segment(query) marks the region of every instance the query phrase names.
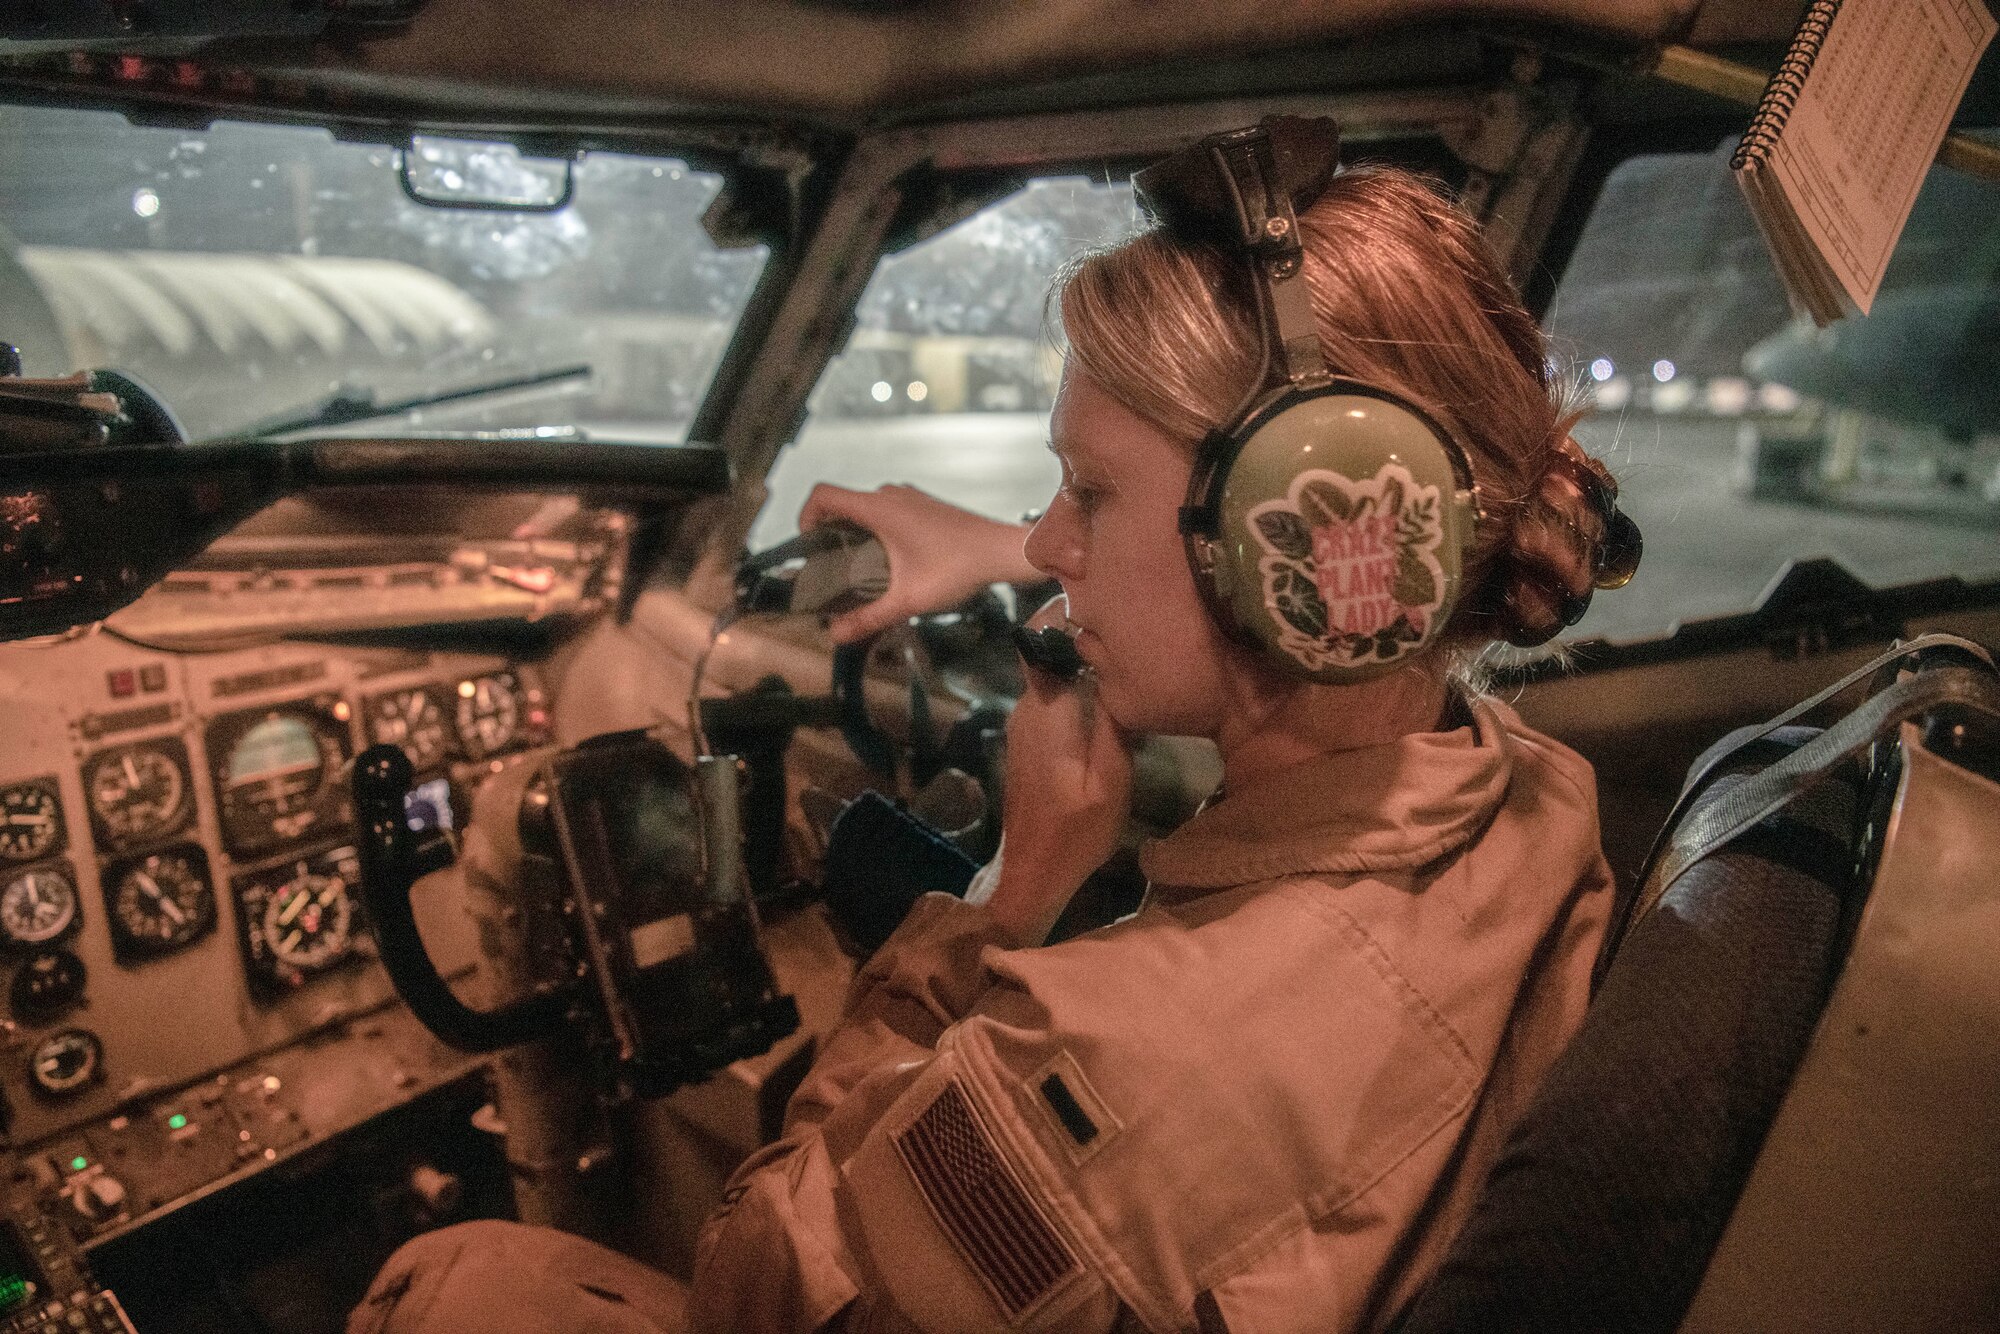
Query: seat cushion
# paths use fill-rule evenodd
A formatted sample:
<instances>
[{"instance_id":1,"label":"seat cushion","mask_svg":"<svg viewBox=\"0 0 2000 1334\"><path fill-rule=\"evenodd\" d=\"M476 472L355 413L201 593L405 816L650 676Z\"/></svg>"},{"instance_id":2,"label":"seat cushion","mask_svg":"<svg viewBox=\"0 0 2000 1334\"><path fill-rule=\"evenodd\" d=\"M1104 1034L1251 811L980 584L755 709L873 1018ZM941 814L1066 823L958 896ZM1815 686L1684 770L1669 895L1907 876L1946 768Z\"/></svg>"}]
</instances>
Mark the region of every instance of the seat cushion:
<instances>
[{"instance_id":1,"label":"seat cushion","mask_svg":"<svg viewBox=\"0 0 2000 1334\"><path fill-rule=\"evenodd\" d=\"M1582 1028L1514 1132L1463 1232L1398 1326L1402 1334L1519 1330L1672 1330L1685 1311L1827 998L1847 921L1860 778L1845 771L1686 874L1634 929L1612 964ZM1748 751L1715 783L1714 792L1814 734L1789 727Z\"/></svg>"}]
</instances>

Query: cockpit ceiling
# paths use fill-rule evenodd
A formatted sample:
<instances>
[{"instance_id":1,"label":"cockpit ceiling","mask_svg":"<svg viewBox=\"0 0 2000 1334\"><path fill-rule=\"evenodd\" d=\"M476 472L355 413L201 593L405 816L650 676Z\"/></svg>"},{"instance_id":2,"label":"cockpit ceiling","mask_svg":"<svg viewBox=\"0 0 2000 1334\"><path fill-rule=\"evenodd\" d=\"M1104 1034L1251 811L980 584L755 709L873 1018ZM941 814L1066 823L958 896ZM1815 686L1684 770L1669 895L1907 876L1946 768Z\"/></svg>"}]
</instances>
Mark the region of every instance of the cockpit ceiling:
<instances>
[{"instance_id":1,"label":"cockpit ceiling","mask_svg":"<svg viewBox=\"0 0 2000 1334\"><path fill-rule=\"evenodd\" d=\"M556 112L627 120L650 113L704 111L767 118L773 114L847 125L912 116L959 99L1195 60L1283 55L1404 28L1457 24L1529 25L1567 31L1612 48L1674 42L1708 45L1783 40L1802 5L1798 0L1344 0L1015 0L998 4L873 0L670 0L637 7L623 0L429 0L406 26L364 39L288 46L246 41L218 44L207 56L414 115L510 108L537 122ZM1176 90L1157 86L1114 99L1127 102L1172 98Z\"/></svg>"}]
</instances>

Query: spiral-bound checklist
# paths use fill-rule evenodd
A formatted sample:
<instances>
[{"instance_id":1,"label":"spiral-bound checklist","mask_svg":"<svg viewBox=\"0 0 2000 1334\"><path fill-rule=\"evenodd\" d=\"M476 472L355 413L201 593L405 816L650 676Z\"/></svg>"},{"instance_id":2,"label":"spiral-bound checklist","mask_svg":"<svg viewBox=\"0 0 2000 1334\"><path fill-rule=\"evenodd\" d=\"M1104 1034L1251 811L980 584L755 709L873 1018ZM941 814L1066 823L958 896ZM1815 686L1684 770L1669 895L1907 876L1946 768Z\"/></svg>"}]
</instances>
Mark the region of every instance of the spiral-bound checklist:
<instances>
[{"instance_id":1,"label":"spiral-bound checklist","mask_svg":"<svg viewBox=\"0 0 2000 1334\"><path fill-rule=\"evenodd\" d=\"M1983 51L1994 36L1996 21L1981 0L1815 0L1768 86L1730 165L1769 246L1794 306L1821 324L1869 310L1904 224Z\"/></svg>"}]
</instances>

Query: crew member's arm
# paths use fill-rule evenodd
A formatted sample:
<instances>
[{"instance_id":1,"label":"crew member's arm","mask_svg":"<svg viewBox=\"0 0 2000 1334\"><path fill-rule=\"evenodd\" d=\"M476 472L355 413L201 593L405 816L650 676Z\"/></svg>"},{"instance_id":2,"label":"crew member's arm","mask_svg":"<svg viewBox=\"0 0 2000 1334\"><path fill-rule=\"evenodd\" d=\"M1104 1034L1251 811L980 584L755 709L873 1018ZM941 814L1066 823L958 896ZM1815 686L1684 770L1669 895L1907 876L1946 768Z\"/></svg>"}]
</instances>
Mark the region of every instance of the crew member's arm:
<instances>
[{"instance_id":1,"label":"crew member's arm","mask_svg":"<svg viewBox=\"0 0 2000 1334\"><path fill-rule=\"evenodd\" d=\"M824 1327L864 1290L909 1311L915 1291L948 1329L989 1322L1061 1295L1063 1307L1104 1298L1052 1234L1030 1188L1006 1162L990 1124L1016 1114L961 1078L954 1042L989 1040L992 1006L1020 1016L1025 998L996 992L983 952L1038 944L1084 878L1110 854L1124 821L1132 771L1124 740L1083 691L1033 679L1009 727L1007 846L984 904L928 895L858 975L846 1012L790 1105L783 1137L744 1163L700 1239L692 1307L699 1328L800 1333Z\"/></svg>"},{"instance_id":2,"label":"crew member's arm","mask_svg":"<svg viewBox=\"0 0 2000 1334\"><path fill-rule=\"evenodd\" d=\"M905 485L889 485L872 492L861 492L822 483L813 489L798 518L802 531L836 518L870 530L883 545L890 563L890 586L883 596L830 622L828 629L837 643L857 642L915 615L957 607L991 583L1032 583L1044 578L1023 556L1027 527L985 518Z\"/></svg>"}]
</instances>

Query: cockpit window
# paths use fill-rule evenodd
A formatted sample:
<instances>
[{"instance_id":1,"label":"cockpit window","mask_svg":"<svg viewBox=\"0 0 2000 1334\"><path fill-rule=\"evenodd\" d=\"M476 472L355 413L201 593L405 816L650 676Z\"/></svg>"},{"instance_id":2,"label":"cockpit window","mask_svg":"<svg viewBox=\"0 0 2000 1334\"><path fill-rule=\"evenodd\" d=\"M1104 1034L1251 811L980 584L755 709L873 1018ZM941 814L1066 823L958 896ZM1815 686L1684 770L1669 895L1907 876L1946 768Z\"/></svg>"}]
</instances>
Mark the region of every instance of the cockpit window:
<instances>
[{"instance_id":1,"label":"cockpit window","mask_svg":"<svg viewBox=\"0 0 2000 1334\"><path fill-rule=\"evenodd\" d=\"M771 493L750 538L754 547L791 537L804 496L821 480L859 489L903 481L992 517L1014 519L1046 503L1058 484L1058 467L1047 449L1047 423L1061 363L1044 321L1047 297L1059 269L1077 254L1121 240L1138 226L1131 186L1057 177L1038 180L955 226L881 262L860 301L854 332L817 384L800 437L781 454L768 479Z\"/></svg>"},{"instance_id":2,"label":"cockpit window","mask_svg":"<svg viewBox=\"0 0 2000 1334\"><path fill-rule=\"evenodd\" d=\"M592 153L576 164L574 202L551 213L429 208L404 194L392 148L337 142L320 128L221 123L206 131L135 125L115 113L0 106L0 338L19 346L29 375L115 367L151 386L197 439L281 424L355 423L343 429L437 431L566 425L637 441L682 440L767 257L762 249L718 251L699 224L723 179L670 159ZM441 397L444 401L360 424L369 409Z\"/></svg>"},{"instance_id":3,"label":"cockpit window","mask_svg":"<svg viewBox=\"0 0 2000 1334\"><path fill-rule=\"evenodd\" d=\"M1782 287L1727 166L1733 140L1711 153L1656 155L1629 159L1611 174L1549 309L1548 323L1563 361L1585 375L1597 410L1576 432L1587 449L1610 459L1624 486L1621 502L1643 528L1646 558L1629 590L1596 600L1575 634L1625 640L1659 636L1680 622L1748 611L1787 561L1829 556L1878 589L1953 574L1972 582L2000 572L2000 187L1941 166L1931 170L1870 315L1821 330L1789 317Z\"/></svg>"}]
</instances>

